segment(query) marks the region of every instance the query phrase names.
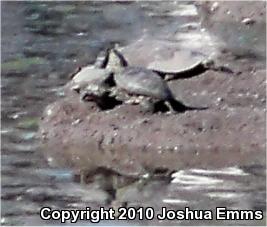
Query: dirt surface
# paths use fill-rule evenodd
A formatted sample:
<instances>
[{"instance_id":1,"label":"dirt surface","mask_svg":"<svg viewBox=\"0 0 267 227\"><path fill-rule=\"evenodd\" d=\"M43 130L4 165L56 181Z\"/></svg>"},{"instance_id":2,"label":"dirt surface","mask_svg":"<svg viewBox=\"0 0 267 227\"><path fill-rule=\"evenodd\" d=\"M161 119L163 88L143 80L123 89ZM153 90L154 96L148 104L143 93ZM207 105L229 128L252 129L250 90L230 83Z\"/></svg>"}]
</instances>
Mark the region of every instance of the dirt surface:
<instances>
[{"instance_id":1,"label":"dirt surface","mask_svg":"<svg viewBox=\"0 0 267 227\"><path fill-rule=\"evenodd\" d=\"M144 174L146 170L151 170L159 168L168 168L175 170L200 166L204 168L222 167L252 163L265 163L265 70L252 70L247 69L248 62L243 60L235 60L236 67L232 69L240 73L234 74L220 73L209 71L196 78L171 83L171 87L174 94L186 103L195 106L208 106L208 110L194 111L172 115L161 113L151 115L142 113L139 106L122 105L108 111L99 111L90 103L83 103L79 101L78 95L60 100L48 107L41 127L44 141L49 143L48 156L60 162L65 166L93 169L100 166L105 166L113 169L123 174Z\"/></svg>"},{"instance_id":2,"label":"dirt surface","mask_svg":"<svg viewBox=\"0 0 267 227\"><path fill-rule=\"evenodd\" d=\"M190 106L208 107L208 110L194 111L171 115L165 113L151 114L145 114L140 111L140 107L123 104L111 110L105 111L99 111L95 108L93 103L83 103L79 101L79 97L73 94L47 107L41 127L41 132L43 140L48 147L47 152L50 161L77 169L94 169L102 166L110 168L126 175L136 174L140 176L148 171L160 168L167 168L174 170L196 167L206 168L231 166L236 165L244 165L250 163L261 164L265 163L265 123L266 101L265 64L244 55L240 57L229 51L222 50L218 46L217 64L228 65L234 73L208 71L203 74L191 79L174 81L170 82L170 86L177 99ZM238 5L230 3L223 7L203 3L202 8L216 6L216 21L229 20L240 23L245 15L249 15L258 22L262 22L261 18L265 8L259 11L259 16L240 9ZM229 15L227 9L240 12L229 19L222 15ZM124 48L124 54L131 60L131 49ZM139 62L143 62L143 66L149 66L142 58ZM139 60L132 60L133 64L137 64ZM148 51L147 55L155 55Z\"/></svg>"},{"instance_id":3,"label":"dirt surface","mask_svg":"<svg viewBox=\"0 0 267 227\"><path fill-rule=\"evenodd\" d=\"M229 1L225 2L221 1L202 1L196 3L201 16L201 20L203 27L207 29L212 34L216 36L217 40L217 45L223 50L230 51L237 56L246 56L252 59L258 58L264 61L266 54L266 33L262 32L266 30L266 2L264 1L245 2L239 1Z\"/></svg>"},{"instance_id":4,"label":"dirt surface","mask_svg":"<svg viewBox=\"0 0 267 227\"><path fill-rule=\"evenodd\" d=\"M244 19L248 18L252 20L249 24L258 23L265 23L266 7L266 2L262 1L246 2L246 4L240 1L230 1L226 2L214 1L202 1L195 4L199 6L201 15L205 18L205 22L209 22L211 24L217 21L223 22L224 21L234 22L245 23Z\"/></svg>"}]
</instances>

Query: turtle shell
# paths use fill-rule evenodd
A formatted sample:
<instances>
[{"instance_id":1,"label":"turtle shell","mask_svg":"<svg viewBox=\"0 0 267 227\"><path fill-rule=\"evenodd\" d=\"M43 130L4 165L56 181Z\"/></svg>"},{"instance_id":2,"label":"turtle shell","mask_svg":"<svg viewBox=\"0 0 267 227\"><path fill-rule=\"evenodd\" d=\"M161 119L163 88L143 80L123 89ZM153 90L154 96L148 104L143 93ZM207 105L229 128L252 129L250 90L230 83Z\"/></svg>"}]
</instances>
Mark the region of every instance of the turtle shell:
<instances>
[{"instance_id":1,"label":"turtle shell","mask_svg":"<svg viewBox=\"0 0 267 227\"><path fill-rule=\"evenodd\" d=\"M159 75L151 70L139 67L133 67L129 66L124 68L120 71L115 73L114 78L115 76L115 81L118 88L124 90L130 94L147 96L155 98L161 100L167 100L173 97L172 93L167 84Z\"/></svg>"},{"instance_id":2,"label":"turtle shell","mask_svg":"<svg viewBox=\"0 0 267 227\"><path fill-rule=\"evenodd\" d=\"M100 83L107 79L110 75L110 73L108 70L100 68L95 68L92 66L88 66L83 68L82 68L80 72L79 72L73 77L72 81L75 83L96 83L100 82Z\"/></svg>"},{"instance_id":3,"label":"turtle shell","mask_svg":"<svg viewBox=\"0 0 267 227\"><path fill-rule=\"evenodd\" d=\"M92 67L94 66L88 66L83 68L82 68L80 72L79 72L73 77L71 82L73 86L77 86L81 89L85 88L86 87L90 84L99 85L103 84L110 76L110 71L109 71L105 69L97 68Z\"/></svg>"}]
</instances>

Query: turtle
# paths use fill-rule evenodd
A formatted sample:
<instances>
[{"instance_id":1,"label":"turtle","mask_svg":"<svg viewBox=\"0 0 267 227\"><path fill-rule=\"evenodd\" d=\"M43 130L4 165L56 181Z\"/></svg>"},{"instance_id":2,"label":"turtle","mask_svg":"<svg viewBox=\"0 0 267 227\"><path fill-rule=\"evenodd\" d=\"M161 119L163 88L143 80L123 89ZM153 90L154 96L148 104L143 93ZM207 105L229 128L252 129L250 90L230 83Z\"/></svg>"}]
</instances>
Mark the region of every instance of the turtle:
<instances>
[{"instance_id":1,"label":"turtle","mask_svg":"<svg viewBox=\"0 0 267 227\"><path fill-rule=\"evenodd\" d=\"M112 89L112 91L110 95L115 97L119 100L125 103L137 104L141 104L141 105L145 111L157 112L158 110L173 112L171 113L179 112L183 112L187 110L197 109L195 108L186 106L175 98L166 81L159 75L154 71L146 68L135 66L129 66L127 61L121 53L115 48L110 48L107 55L108 59L106 64L106 68L113 73L109 75L113 77L113 80L115 85Z\"/></svg>"},{"instance_id":2,"label":"turtle","mask_svg":"<svg viewBox=\"0 0 267 227\"><path fill-rule=\"evenodd\" d=\"M80 95L80 101L91 101L96 103L100 109L107 109L112 108L116 105L121 104L121 101L117 100L113 97L109 95L111 86L114 86L112 78L111 71L105 68L107 63L106 52L99 54L94 64L83 67L78 67L75 72L71 76L71 81L66 86Z\"/></svg>"},{"instance_id":3,"label":"turtle","mask_svg":"<svg viewBox=\"0 0 267 227\"><path fill-rule=\"evenodd\" d=\"M117 49L118 45L116 43L114 48L109 48L105 51L101 51L98 55L94 64L83 67L79 67L69 76L71 80L72 78L71 85L72 83L71 89L77 91L78 93L86 87L89 84L88 91L90 91L90 86L91 84L95 85L102 86L103 81L106 85L105 80L110 78L109 73L112 73L106 68L110 68L108 65L108 61L112 61L112 58L116 60L120 54L120 62L117 66L118 68L128 66L128 63L121 53L117 56L109 57L109 50ZM170 80L190 77L200 73L204 70L210 67L212 61L200 61L189 67L184 69L177 72L165 72L159 69L151 69L156 73L165 80ZM113 83L110 79L108 84Z\"/></svg>"},{"instance_id":4,"label":"turtle","mask_svg":"<svg viewBox=\"0 0 267 227\"><path fill-rule=\"evenodd\" d=\"M86 67L78 67L75 71L75 72L71 74L71 89L79 93L86 87L89 85L92 85L92 90L97 90L97 87L105 87L108 83L105 82L110 78L110 74L111 72L109 70L105 69L105 67L107 63L107 58L101 51L99 55L98 55L94 64L85 66ZM101 91L101 89L98 90Z\"/></svg>"},{"instance_id":5,"label":"turtle","mask_svg":"<svg viewBox=\"0 0 267 227\"><path fill-rule=\"evenodd\" d=\"M81 100L86 101L95 101L101 109L108 109L122 103L141 104L143 110L151 112L163 111L178 112L183 112L194 108L188 107L175 99L163 76L161 75L168 73L136 66L129 66L128 62L122 54L118 51L116 46L106 50L104 54L98 56L95 64L81 68L72 80L75 85L71 88L81 94L80 95ZM199 65L187 70L188 72L199 68ZM186 70L181 71L181 75L185 74ZM176 78L179 72L176 72Z\"/></svg>"}]
</instances>

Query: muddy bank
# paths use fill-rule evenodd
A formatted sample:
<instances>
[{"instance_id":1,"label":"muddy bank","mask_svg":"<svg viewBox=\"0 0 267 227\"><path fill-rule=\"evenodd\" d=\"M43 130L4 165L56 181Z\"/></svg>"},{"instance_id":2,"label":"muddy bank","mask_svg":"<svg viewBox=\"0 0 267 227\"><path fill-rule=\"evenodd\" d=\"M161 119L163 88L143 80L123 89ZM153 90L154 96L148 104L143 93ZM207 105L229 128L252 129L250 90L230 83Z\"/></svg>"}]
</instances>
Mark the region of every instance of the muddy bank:
<instances>
[{"instance_id":1,"label":"muddy bank","mask_svg":"<svg viewBox=\"0 0 267 227\"><path fill-rule=\"evenodd\" d=\"M76 169L94 169L102 166L110 168L126 175L131 174L143 175L147 171L159 168L168 168L174 170L197 167L208 168L259 163L263 164L265 160L265 70L253 72L244 71L246 66L239 62L238 75L211 72L207 72L199 77L189 80L172 82L171 87L177 97L194 106L208 106L208 110L194 111L172 115L161 113L151 115L142 113L139 106L123 105L107 111L100 111L91 103L80 102L78 95L69 96L47 107L41 127L42 138L46 146L46 155L51 162Z\"/></svg>"},{"instance_id":2,"label":"muddy bank","mask_svg":"<svg viewBox=\"0 0 267 227\"><path fill-rule=\"evenodd\" d=\"M234 54L241 57L245 56L255 60L260 59L265 62L266 52L266 28L266 2L264 1L247 2L237 1L203 1L195 3L201 16L201 22L203 27L209 31L212 35L216 36L218 46L225 51L230 51Z\"/></svg>"},{"instance_id":3,"label":"muddy bank","mask_svg":"<svg viewBox=\"0 0 267 227\"><path fill-rule=\"evenodd\" d=\"M235 73L209 71L191 79L170 82L170 86L177 99L190 106L207 106L208 110L196 111L190 111L170 116L165 113L151 114L140 113L140 107L123 104L109 111L98 111L93 103L82 103L76 95L68 92L68 96L47 107L41 126L41 136L46 148L46 155L51 164L78 169L87 169L92 170L98 167L107 167L126 175L141 175L149 171L161 168L166 168L174 170L197 167L208 168L250 164L265 164L265 108L266 102L265 91L266 87L265 78L265 63L256 57L251 58L248 52L240 55L230 46L235 43L230 41L227 49L221 47L222 41L217 43L216 60L219 64L226 65ZM204 27L208 22L213 24L210 30L217 26L216 21L242 25L247 27L264 22L262 14L265 8L259 2L257 14L252 12L250 7L232 3L227 4L203 3L200 7ZM124 53L134 66L134 64L149 67L149 62L145 61L144 55L137 57L135 45L124 48ZM163 47L145 49L144 42L139 45L139 50L143 50L149 58L151 64L151 56L158 56L154 53ZM250 24L243 21L248 14L254 22ZM244 36L240 29L232 36ZM170 58L179 55L179 50L170 54ZM246 29L247 36L250 40L250 32ZM218 35L220 40L223 28ZM172 67L173 61L169 61L169 66ZM238 50L245 50L238 46ZM254 49L256 54L260 54Z\"/></svg>"},{"instance_id":4,"label":"muddy bank","mask_svg":"<svg viewBox=\"0 0 267 227\"><path fill-rule=\"evenodd\" d=\"M257 23L266 23L265 17L266 11L266 2L262 1L248 2L245 3L241 1L229 1L225 2L215 1L200 1L195 3L202 17L202 23L209 23L211 24L217 21L224 22L238 23L242 23L246 25L251 25Z\"/></svg>"}]
</instances>

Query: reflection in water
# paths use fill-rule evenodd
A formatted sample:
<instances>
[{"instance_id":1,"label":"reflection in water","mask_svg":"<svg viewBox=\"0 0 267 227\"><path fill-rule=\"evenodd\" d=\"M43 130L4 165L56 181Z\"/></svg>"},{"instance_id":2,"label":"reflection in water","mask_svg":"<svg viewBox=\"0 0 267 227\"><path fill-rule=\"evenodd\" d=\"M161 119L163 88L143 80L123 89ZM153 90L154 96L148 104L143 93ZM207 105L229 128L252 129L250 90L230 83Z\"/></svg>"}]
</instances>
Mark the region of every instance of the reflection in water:
<instances>
[{"instance_id":1,"label":"reflection in water","mask_svg":"<svg viewBox=\"0 0 267 227\"><path fill-rule=\"evenodd\" d=\"M48 223L39 219L39 209L44 206L48 206L54 209L83 209L88 206L97 208L105 202L107 195L94 185L83 186L73 182L73 173L68 170L49 168L41 155L36 134L38 127L38 120L45 106L54 100L60 93L60 88L67 80L67 75L80 64L90 63L94 60L97 53L108 45L117 42L124 46L143 37L156 37L160 40L165 38L171 42L179 42L182 48L188 47L187 40L192 39L191 48L201 51L203 47L199 42L203 37L200 33L200 29L195 9L191 4L173 2L155 2L151 3L143 2L128 2L115 4L111 2L69 2L65 3L57 2L2 2L2 81L1 85L2 93L2 126L1 130L2 148L2 224L37 225ZM207 209L218 205L246 209L265 209L265 168L245 167L241 169L236 167L227 169L213 170L182 170L174 174L174 179L171 185L162 185L162 182L152 182L146 185L142 192L133 187L126 190L124 198L128 200L130 205L154 206L157 211L163 206L169 206L175 209L183 209L185 205L197 209ZM122 225L128 223L122 222L103 222L103 224L117 224ZM183 33L189 30L193 31L190 35ZM147 221L139 222L144 225ZM81 225L90 223L80 222ZM205 33L204 37L209 38Z\"/></svg>"}]
</instances>

